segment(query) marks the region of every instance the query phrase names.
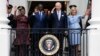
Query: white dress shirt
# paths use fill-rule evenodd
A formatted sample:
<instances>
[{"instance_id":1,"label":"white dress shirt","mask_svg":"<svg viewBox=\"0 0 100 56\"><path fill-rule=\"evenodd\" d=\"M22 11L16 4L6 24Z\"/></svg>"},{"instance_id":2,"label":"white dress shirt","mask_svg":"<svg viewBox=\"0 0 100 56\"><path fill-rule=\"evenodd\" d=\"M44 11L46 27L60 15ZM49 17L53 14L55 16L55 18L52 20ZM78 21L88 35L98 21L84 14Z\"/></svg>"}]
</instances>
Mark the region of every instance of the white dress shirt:
<instances>
[{"instance_id":1,"label":"white dress shirt","mask_svg":"<svg viewBox=\"0 0 100 56\"><path fill-rule=\"evenodd\" d=\"M8 17L12 15L10 14L12 13L8 14Z\"/></svg>"},{"instance_id":2,"label":"white dress shirt","mask_svg":"<svg viewBox=\"0 0 100 56\"><path fill-rule=\"evenodd\" d=\"M61 10L59 11L57 11L58 20L60 20L61 16Z\"/></svg>"}]
</instances>

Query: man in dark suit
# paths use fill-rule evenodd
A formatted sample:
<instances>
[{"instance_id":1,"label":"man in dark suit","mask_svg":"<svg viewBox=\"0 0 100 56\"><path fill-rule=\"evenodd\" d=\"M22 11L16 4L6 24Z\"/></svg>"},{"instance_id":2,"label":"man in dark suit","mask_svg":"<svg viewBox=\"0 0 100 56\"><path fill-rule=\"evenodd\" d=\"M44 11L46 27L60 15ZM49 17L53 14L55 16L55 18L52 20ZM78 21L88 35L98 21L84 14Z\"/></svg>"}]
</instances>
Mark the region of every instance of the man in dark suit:
<instances>
[{"instance_id":1,"label":"man in dark suit","mask_svg":"<svg viewBox=\"0 0 100 56\"><path fill-rule=\"evenodd\" d=\"M33 13L30 17L29 19L30 25L31 25L33 34L32 35L32 46L33 50L32 53L34 56L38 56L39 55L38 52L41 53L39 52L38 43L40 38L41 36L42 38L41 33L44 33L46 31L42 30L41 29L46 28L47 28L47 17L43 10L43 6L44 5L40 4L38 6L38 11ZM39 29L37 28L41 28Z\"/></svg>"},{"instance_id":2,"label":"man in dark suit","mask_svg":"<svg viewBox=\"0 0 100 56\"><path fill-rule=\"evenodd\" d=\"M60 2L57 2L55 5L55 11L52 11L51 18L50 17L51 21L51 28L67 28L67 17L66 13L65 13L61 10L62 6ZM66 30L56 29L55 29L51 31L55 32L54 33L58 38L60 42L60 47L59 52L58 52L60 56L62 56L63 48L63 43L64 35L63 35L65 31ZM56 55L58 55L57 53Z\"/></svg>"},{"instance_id":3,"label":"man in dark suit","mask_svg":"<svg viewBox=\"0 0 100 56\"><path fill-rule=\"evenodd\" d=\"M13 6L10 4L7 6L7 9L8 17L7 17L10 22L8 24L11 28L16 28L16 21L14 19L14 15L11 13L12 11ZM12 44L13 44L15 39L16 31L15 29L11 30L11 36L10 36L12 39L10 44L11 44L11 52L15 46L13 45Z\"/></svg>"},{"instance_id":4,"label":"man in dark suit","mask_svg":"<svg viewBox=\"0 0 100 56\"><path fill-rule=\"evenodd\" d=\"M11 13L13 6L9 4L8 7L8 11L7 9L8 15L8 19L11 21L7 24L9 25L13 28L16 28L16 21L14 19L14 15Z\"/></svg>"},{"instance_id":5,"label":"man in dark suit","mask_svg":"<svg viewBox=\"0 0 100 56\"><path fill-rule=\"evenodd\" d=\"M7 6L7 9L8 17L7 17L10 22L7 24L12 27L11 28L16 28L16 21L14 19L14 15L11 13L12 11L13 6L10 4ZM15 29L11 30L11 35L12 41L11 39L11 44L13 44L15 39L16 31ZM11 46L12 49L10 50L13 50L14 45Z\"/></svg>"}]
</instances>

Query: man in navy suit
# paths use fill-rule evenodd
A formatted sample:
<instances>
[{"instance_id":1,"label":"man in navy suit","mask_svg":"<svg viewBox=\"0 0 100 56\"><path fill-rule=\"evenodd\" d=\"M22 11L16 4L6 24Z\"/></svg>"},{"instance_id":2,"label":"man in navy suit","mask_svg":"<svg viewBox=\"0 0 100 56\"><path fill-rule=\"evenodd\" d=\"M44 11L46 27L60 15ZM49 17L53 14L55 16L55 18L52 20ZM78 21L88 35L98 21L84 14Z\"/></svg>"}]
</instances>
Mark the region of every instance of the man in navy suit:
<instances>
[{"instance_id":1,"label":"man in navy suit","mask_svg":"<svg viewBox=\"0 0 100 56\"><path fill-rule=\"evenodd\" d=\"M44 12L43 10L43 6L44 5L40 4L39 3L37 11L33 12L33 14L29 17L29 21L31 25L32 28L46 28L47 26L46 22L47 23L46 19L47 21L47 16ZM33 32L35 32L34 30Z\"/></svg>"},{"instance_id":2,"label":"man in navy suit","mask_svg":"<svg viewBox=\"0 0 100 56\"><path fill-rule=\"evenodd\" d=\"M32 48L34 48L32 49L32 54L33 54L32 56L39 56L39 54L40 52L39 52L38 43L41 36L41 33L44 33L45 31L44 30L41 30L42 28L47 28L47 17L46 14L44 13L44 11L43 11L43 5L41 4L38 5L38 8L37 11L35 12L30 16L29 21L32 28L32 32L34 33L32 34ZM40 29L37 29L40 28ZM37 52L38 49L38 52ZM38 53L39 52L39 53Z\"/></svg>"},{"instance_id":3,"label":"man in navy suit","mask_svg":"<svg viewBox=\"0 0 100 56\"><path fill-rule=\"evenodd\" d=\"M55 5L55 10L53 11L52 12L50 20L51 20L51 28L67 28L67 17L66 13L65 13L61 10L62 6L60 2L57 2ZM60 42L60 47L59 52L58 52L60 56L62 56L63 48L63 42L64 36L61 34L64 34L65 30L58 29L55 29L51 31L55 33L55 34L58 38ZM57 55L57 54L56 53L56 55Z\"/></svg>"}]
</instances>

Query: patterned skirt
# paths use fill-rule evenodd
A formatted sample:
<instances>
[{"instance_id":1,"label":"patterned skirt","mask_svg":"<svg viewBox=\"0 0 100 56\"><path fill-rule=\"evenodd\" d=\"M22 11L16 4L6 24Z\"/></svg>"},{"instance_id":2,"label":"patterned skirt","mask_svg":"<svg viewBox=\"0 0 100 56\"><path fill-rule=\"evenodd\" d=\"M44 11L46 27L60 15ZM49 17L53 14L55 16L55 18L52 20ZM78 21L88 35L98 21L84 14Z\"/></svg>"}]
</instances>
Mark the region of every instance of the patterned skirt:
<instances>
[{"instance_id":1,"label":"patterned skirt","mask_svg":"<svg viewBox=\"0 0 100 56\"><path fill-rule=\"evenodd\" d=\"M69 33L69 39L70 45L79 45L81 42L81 31L79 30L70 30Z\"/></svg>"},{"instance_id":2,"label":"patterned skirt","mask_svg":"<svg viewBox=\"0 0 100 56\"><path fill-rule=\"evenodd\" d=\"M24 45L22 44L29 45L30 43L30 42L29 38L30 40L29 35L29 30L23 29L17 29L16 32L16 38L14 42L14 45Z\"/></svg>"}]
</instances>

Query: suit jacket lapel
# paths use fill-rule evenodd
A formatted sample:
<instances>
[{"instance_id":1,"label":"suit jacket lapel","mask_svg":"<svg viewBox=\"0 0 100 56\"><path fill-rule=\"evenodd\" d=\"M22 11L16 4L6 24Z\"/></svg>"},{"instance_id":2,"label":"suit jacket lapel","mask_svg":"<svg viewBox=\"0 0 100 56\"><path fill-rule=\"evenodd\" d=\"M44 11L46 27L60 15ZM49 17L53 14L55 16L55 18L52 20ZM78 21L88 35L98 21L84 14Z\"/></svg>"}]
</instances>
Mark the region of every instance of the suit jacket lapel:
<instances>
[{"instance_id":1,"label":"suit jacket lapel","mask_svg":"<svg viewBox=\"0 0 100 56\"><path fill-rule=\"evenodd\" d=\"M60 20L62 20L63 12L61 10L61 15Z\"/></svg>"},{"instance_id":2,"label":"suit jacket lapel","mask_svg":"<svg viewBox=\"0 0 100 56\"><path fill-rule=\"evenodd\" d=\"M55 13L54 12L55 15L56 20L55 18L55 20L59 21L58 16L56 10Z\"/></svg>"},{"instance_id":3,"label":"suit jacket lapel","mask_svg":"<svg viewBox=\"0 0 100 56\"><path fill-rule=\"evenodd\" d=\"M36 16L37 20L38 19L40 18L39 13L38 11L35 16Z\"/></svg>"},{"instance_id":4,"label":"suit jacket lapel","mask_svg":"<svg viewBox=\"0 0 100 56\"><path fill-rule=\"evenodd\" d=\"M44 19L45 15L43 11L42 14L42 19Z\"/></svg>"},{"instance_id":5,"label":"suit jacket lapel","mask_svg":"<svg viewBox=\"0 0 100 56\"><path fill-rule=\"evenodd\" d=\"M58 15L57 16L58 21L59 21L61 21L63 13L61 10L60 20L59 20ZM57 14L57 11L56 13Z\"/></svg>"}]
</instances>

